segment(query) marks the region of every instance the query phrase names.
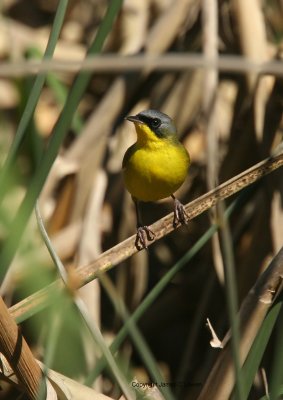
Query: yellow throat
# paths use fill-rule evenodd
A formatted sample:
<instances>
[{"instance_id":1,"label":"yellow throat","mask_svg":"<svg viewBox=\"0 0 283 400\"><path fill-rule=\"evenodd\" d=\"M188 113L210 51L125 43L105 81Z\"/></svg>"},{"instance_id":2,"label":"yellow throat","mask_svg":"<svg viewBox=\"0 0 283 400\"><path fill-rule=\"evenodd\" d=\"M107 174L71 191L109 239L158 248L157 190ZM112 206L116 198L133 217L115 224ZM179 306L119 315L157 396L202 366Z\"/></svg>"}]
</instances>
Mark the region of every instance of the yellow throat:
<instances>
[{"instance_id":1,"label":"yellow throat","mask_svg":"<svg viewBox=\"0 0 283 400\"><path fill-rule=\"evenodd\" d=\"M143 201L154 201L168 197L176 191L183 183L187 175L190 163L189 155L186 149L179 141L177 137L175 127L171 119L166 115L156 111L148 110L148 111L157 113L158 118L153 116L153 122L160 121L160 129L164 124L164 130L155 130L150 126L151 120L146 114L143 121L133 120L141 115L143 117L142 113L135 117L129 117L130 121L134 122L137 135L137 142L128 149L124 157L123 164L123 172L125 183L127 189L135 199ZM162 118L168 117L163 124Z\"/></svg>"}]
</instances>

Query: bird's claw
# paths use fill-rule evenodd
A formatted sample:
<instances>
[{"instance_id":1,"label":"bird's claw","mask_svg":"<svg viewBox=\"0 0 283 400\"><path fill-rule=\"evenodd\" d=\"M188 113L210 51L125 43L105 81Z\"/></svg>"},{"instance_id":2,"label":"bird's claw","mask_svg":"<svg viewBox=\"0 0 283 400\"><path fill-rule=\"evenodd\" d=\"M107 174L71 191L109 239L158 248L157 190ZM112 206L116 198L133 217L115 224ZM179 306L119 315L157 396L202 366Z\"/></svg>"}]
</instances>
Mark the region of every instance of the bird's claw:
<instances>
[{"instance_id":1,"label":"bird's claw","mask_svg":"<svg viewBox=\"0 0 283 400\"><path fill-rule=\"evenodd\" d=\"M136 236L135 245L137 249L138 250L147 249L147 242L150 241L154 240L155 236L154 232L151 230L146 226L141 226L137 228L137 232Z\"/></svg>"},{"instance_id":2,"label":"bird's claw","mask_svg":"<svg viewBox=\"0 0 283 400\"><path fill-rule=\"evenodd\" d=\"M173 224L174 228L177 227L178 224L186 225L188 221L189 217L185 210L184 206L183 205L178 199L174 198L174 213Z\"/></svg>"}]
</instances>

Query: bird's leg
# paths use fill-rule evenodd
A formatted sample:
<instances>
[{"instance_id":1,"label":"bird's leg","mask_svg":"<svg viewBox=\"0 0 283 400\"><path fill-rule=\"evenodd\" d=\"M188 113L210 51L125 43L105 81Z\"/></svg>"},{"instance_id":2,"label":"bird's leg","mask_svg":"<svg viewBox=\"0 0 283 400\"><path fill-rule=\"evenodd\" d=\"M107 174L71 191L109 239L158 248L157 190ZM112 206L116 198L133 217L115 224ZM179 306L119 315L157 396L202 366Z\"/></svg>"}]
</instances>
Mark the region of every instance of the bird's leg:
<instances>
[{"instance_id":1,"label":"bird's leg","mask_svg":"<svg viewBox=\"0 0 283 400\"><path fill-rule=\"evenodd\" d=\"M147 227L149 226L145 226L142 224L140 212L138 202L134 197L133 200L135 205L137 221L137 231L135 243L137 250L147 249L147 242L150 241L154 240L155 236L154 232Z\"/></svg>"},{"instance_id":2,"label":"bird's leg","mask_svg":"<svg viewBox=\"0 0 283 400\"><path fill-rule=\"evenodd\" d=\"M187 221L189 218L188 214L187 214L183 205L172 193L171 197L173 198L174 202L174 211L173 226L176 227L179 223L183 224L187 224Z\"/></svg>"}]
</instances>

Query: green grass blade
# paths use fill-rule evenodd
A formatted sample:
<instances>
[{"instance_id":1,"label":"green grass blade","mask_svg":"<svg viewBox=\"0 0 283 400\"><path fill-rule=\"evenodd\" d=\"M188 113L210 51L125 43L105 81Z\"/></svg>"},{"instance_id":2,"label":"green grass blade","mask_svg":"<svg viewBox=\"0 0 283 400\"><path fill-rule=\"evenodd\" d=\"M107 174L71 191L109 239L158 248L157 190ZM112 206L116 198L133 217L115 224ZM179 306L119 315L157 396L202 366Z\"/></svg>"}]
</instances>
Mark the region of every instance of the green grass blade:
<instances>
[{"instance_id":1,"label":"green grass blade","mask_svg":"<svg viewBox=\"0 0 283 400\"><path fill-rule=\"evenodd\" d=\"M139 330L133 320L128 326L129 330L129 335L146 367L150 373L152 381L157 383L165 382L165 380L158 368L155 361L153 356L148 346ZM122 319L126 323L130 320L130 315L123 300L106 274L102 274L99 278L101 283L108 295L117 313ZM164 387L160 384L159 390L164 396L165 400L173 400L174 397L169 387Z\"/></svg>"},{"instance_id":2,"label":"green grass blade","mask_svg":"<svg viewBox=\"0 0 283 400\"><path fill-rule=\"evenodd\" d=\"M24 199L11 226L10 233L7 238L0 254L0 281L2 281L18 247L19 243L36 201L39 195L54 161L58 153L60 147L72 122L73 116L88 84L91 77L91 73L81 72L75 80L65 104L64 108L55 126L46 152L44 153L40 163L32 178ZM103 43L112 27L114 20L122 4L122 0L113 0L110 4L105 16L99 28L96 36L87 54L97 54L102 48Z\"/></svg>"},{"instance_id":3,"label":"green grass blade","mask_svg":"<svg viewBox=\"0 0 283 400\"><path fill-rule=\"evenodd\" d=\"M131 390L126 379L123 375L115 361L113 356L108 348L102 335L99 329L94 322L94 321L89 315L87 308L81 298L74 294L72 299L78 311L82 317L92 337L99 347L107 362L116 380L127 399L134 399L135 397L132 388ZM68 277L65 268L57 254L49 238L39 211L38 202L35 209L38 226L44 242L57 269L67 289ZM49 341L49 349L50 353L47 361L50 362L54 354L56 341L58 335L60 324L54 331L54 340ZM57 317L58 324L60 320Z\"/></svg>"},{"instance_id":4,"label":"green grass blade","mask_svg":"<svg viewBox=\"0 0 283 400\"><path fill-rule=\"evenodd\" d=\"M32 117L43 87L46 77L46 72L37 76L31 91L16 132L15 137L4 164L1 169L0 174L0 186L2 189L0 192L0 204L3 199L5 192L4 188L9 175L10 168L16 157L29 123ZM68 0L60 0L57 9L50 35L45 52L43 56L43 60L50 59L53 55L59 36L63 23L68 4Z\"/></svg>"},{"instance_id":5,"label":"green grass blade","mask_svg":"<svg viewBox=\"0 0 283 400\"><path fill-rule=\"evenodd\" d=\"M36 292L33 296L29 296L26 304L20 304L17 310L17 314L21 309L20 315L15 319L18 324L28 319L53 303L54 294L58 291L58 280L48 285L48 294L45 287L44 288ZM229 218L234 209L239 209L246 201L255 187L254 186L250 188L246 188L228 208L225 215ZM210 228L209 231L204 234L200 240L205 237L204 243L211 238L218 226L216 224L215 227ZM32 307L28 306L32 303ZM201 244L198 249L198 251L201 247ZM195 246L191 250L192 252Z\"/></svg>"},{"instance_id":6,"label":"green grass blade","mask_svg":"<svg viewBox=\"0 0 283 400\"><path fill-rule=\"evenodd\" d=\"M244 396L243 389L239 351L240 345L240 327L238 313L238 303L237 292L235 266L231 234L227 219L224 216L224 203L219 203L217 208L220 221L220 234L222 241L222 247L224 266L225 285L226 293L227 305L229 320L231 328L231 344L233 361L234 365L236 398L238 400L243 400Z\"/></svg>"},{"instance_id":7,"label":"green grass blade","mask_svg":"<svg viewBox=\"0 0 283 400\"><path fill-rule=\"evenodd\" d=\"M139 320L144 313L161 293L174 277L200 250L211 238L218 228L218 224L215 224L210 227L194 245L160 280L148 294L126 322L113 341L110 347L112 353L115 353L119 348L128 334L130 324ZM97 362L96 368L89 374L86 380L86 385L91 385L93 381L97 378L106 365L105 360L101 359ZM231 204L225 213L225 218L228 218L234 210L240 203L242 198L245 196L245 191L241 196Z\"/></svg>"},{"instance_id":8,"label":"green grass blade","mask_svg":"<svg viewBox=\"0 0 283 400\"><path fill-rule=\"evenodd\" d=\"M68 95L68 89L60 80L55 74L51 73L47 73L46 78L46 85L51 89L54 94L54 96L59 105L64 105ZM83 120L76 111L73 117L72 127L76 134L79 134L83 126ZM37 48L31 47L28 51L30 58L42 59L42 54Z\"/></svg>"},{"instance_id":9,"label":"green grass blade","mask_svg":"<svg viewBox=\"0 0 283 400\"><path fill-rule=\"evenodd\" d=\"M282 308L282 295L281 298L276 301L272 306L268 312L257 335L253 344L246 360L242 368L242 373L244 393L244 399L248 399L249 393L251 389L256 374L259 368L261 361L269 340L275 324L278 318L280 312Z\"/></svg>"},{"instance_id":10,"label":"green grass blade","mask_svg":"<svg viewBox=\"0 0 283 400\"><path fill-rule=\"evenodd\" d=\"M278 317L277 335L275 344L274 349L274 361L270 377L270 400L275 400L279 399L282 394L282 384L283 378L282 380L283 362L283 338L282 334L283 330L283 312L281 306L281 311Z\"/></svg>"},{"instance_id":11,"label":"green grass blade","mask_svg":"<svg viewBox=\"0 0 283 400\"><path fill-rule=\"evenodd\" d=\"M46 79L47 83L48 86L52 89L59 104L62 105L65 103L68 93L67 89L54 74L48 74ZM75 112L72 123L72 128L77 135L80 133L83 127L83 121L81 117L78 112Z\"/></svg>"},{"instance_id":12,"label":"green grass blade","mask_svg":"<svg viewBox=\"0 0 283 400\"><path fill-rule=\"evenodd\" d=\"M57 308L54 307L51 314L52 316L52 320L50 326L50 330L47 338L47 342L45 348L43 369L42 372L42 377L41 384L39 389L38 400L44 400L46 397L46 391L45 378L48 378L49 367L52 363L56 355L56 346L61 330L61 322L60 315ZM64 312L61 308L60 313ZM62 302L59 304L62 305Z\"/></svg>"}]
</instances>

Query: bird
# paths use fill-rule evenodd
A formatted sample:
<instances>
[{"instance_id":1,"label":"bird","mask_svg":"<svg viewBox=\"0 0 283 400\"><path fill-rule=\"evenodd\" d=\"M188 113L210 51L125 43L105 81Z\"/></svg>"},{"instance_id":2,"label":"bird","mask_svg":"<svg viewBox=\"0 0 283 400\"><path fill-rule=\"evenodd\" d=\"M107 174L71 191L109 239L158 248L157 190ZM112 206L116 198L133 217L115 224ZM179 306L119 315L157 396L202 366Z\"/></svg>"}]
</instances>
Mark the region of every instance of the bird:
<instances>
[{"instance_id":1,"label":"bird","mask_svg":"<svg viewBox=\"0 0 283 400\"><path fill-rule=\"evenodd\" d=\"M183 224L187 224L188 217L182 204L175 196L174 193L184 182L188 173L190 164L190 157L188 152L178 138L176 127L173 120L167 115L157 110L151 109L140 111L137 115L124 117L134 124L137 136L137 141L126 150L122 164L122 169L125 187L131 195L135 205L137 221L137 229L135 245L138 250L146 249L149 241L154 240L155 234L149 227L142 224L141 216L139 208L139 202L154 202L169 197L173 198L174 204L174 211L173 226L176 227L179 223Z\"/></svg>"}]
</instances>

